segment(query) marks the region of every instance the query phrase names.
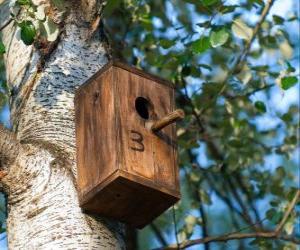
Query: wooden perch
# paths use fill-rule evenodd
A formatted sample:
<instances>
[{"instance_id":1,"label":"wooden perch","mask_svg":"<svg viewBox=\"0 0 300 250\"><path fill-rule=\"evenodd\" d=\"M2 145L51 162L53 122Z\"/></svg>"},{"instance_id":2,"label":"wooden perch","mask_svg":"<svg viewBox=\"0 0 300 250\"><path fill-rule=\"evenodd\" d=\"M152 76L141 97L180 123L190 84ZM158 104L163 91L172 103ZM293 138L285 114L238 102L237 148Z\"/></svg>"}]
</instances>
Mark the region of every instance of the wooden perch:
<instances>
[{"instance_id":1,"label":"wooden perch","mask_svg":"<svg viewBox=\"0 0 300 250\"><path fill-rule=\"evenodd\" d=\"M159 120L155 121L153 125L151 126L151 130L154 132L156 132L173 123L184 118L185 115L183 110L182 109L178 109L170 113L164 117Z\"/></svg>"}]
</instances>

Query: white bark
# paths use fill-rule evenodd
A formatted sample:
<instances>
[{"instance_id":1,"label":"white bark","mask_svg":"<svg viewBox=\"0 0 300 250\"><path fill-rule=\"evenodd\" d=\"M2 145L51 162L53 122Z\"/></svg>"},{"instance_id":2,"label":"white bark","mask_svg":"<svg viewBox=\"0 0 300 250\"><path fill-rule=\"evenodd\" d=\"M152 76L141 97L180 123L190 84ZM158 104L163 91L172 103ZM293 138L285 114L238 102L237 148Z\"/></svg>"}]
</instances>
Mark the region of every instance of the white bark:
<instances>
[{"instance_id":1,"label":"white bark","mask_svg":"<svg viewBox=\"0 0 300 250\"><path fill-rule=\"evenodd\" d=\"M89 39L90 29L89 24L71 10L64 21L64 27L57 47L47 59L43 68L39 71L39 66L41 59L39 51L32 46L26 46L18 38L18 30L12 22L2 30L2 37L7 49L5 58L8 81L13 91L11 102L12 119L14 130L21 145L20 149L7 168L7 175L0 180L8 195L9 210L7 224L9 249L117 249L124 248L123 233L123 227L120 223L102 219L83 213L79 207L76 186L75 142L74 123L74 106L73 101L75 89L83 83L107 62L105 49L98 34ZM7 20L9 16L1 14L7 12L7 5L1 4L0 28ZM0 157L4 151L1 142L4 137L0 137ZM95 13L85 13L90 21ZM93 5L98 1L91 1Z\"/></svg>"}]
</instances>

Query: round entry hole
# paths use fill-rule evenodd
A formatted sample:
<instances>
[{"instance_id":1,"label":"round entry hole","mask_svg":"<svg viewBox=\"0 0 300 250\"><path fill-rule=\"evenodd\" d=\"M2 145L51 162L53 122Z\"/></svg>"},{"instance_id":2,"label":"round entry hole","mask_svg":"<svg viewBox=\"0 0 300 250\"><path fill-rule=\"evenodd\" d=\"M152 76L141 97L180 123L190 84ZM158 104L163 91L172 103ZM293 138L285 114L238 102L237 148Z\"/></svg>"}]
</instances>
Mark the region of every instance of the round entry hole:
<instances>
[{"instance_id":1,"label":"round entry hole","mask_svg":"<svg viewBox=\"0 0 300 250\"><path fill-rule=\"evenodd\" d=\"M136 110L140 117L142 117L144 119L149 119L149 108L150 104L148 100L145 98L141 97L137 97L135 101L135 106Z\"/></svg>"}]
</instances>

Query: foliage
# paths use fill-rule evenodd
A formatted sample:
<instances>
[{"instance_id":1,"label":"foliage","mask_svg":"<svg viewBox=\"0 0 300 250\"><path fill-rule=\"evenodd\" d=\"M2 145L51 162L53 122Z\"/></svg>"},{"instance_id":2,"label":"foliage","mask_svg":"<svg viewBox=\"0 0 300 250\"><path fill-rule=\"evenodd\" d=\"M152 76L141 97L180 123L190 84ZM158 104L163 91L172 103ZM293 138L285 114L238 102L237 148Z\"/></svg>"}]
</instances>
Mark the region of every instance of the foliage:
<instances>
[{"instance_id":1,"label":"foliage","mask_svg":"<svg viewBox=\"0 0 300 250\"><path fill-rule=\"evenodd\" d=\"M176 224L179 241L236 231L246 227L246 233L261 227L271 230L281 220L287 205L298 184L295 151L297 144L296 134L299 124L299 105L295 102L284 106L277 94L284 97L298 92L294 87L298 82L299 53L297 53L299 34L288 31L289 26L297 27L299 18L291 9L289 18L278 13L267 16L259 25L259 21L266 3L261 0L238 1L237 5L217 0L196 0L148 1L125 0L108 2L104 13L106 29L113 48L114 57L124 60L145 70L161 76L173 82L177 92L177 106L185 110L186 118L179 126L178 133L179 153L183 199L176 207ZM176 241L171 209L153 223L161 231L153 230L153 225L140 233L142 248L161 246ZM286 246L295 249L291 243L276 240L258 239L253 241L245 240L226 245L221 243L205 245L206 250L214 245L214 249L243 249L264 248L281 249ZM296 229L296 213L294 211L285 227L285 231L288 235L300 236ZM144 244L148 234L149 246Z\"/></svg>"},{"instance_id":2,"label":"foliage","mask_svg":"<svg viewBox=\"0 0 300 250\"><path fill-rule=\"evenodd\" d=\"M49 7L47 8L43 5L38 6L33 3L32 0L18 0L12 5L11 12L11 17L20 28L20 36L22 41L27 45L31 45L34 41L43 39L49 42L54 42L57 38L59 33L59 29L57 24L51 19L50 15L46 15L47 10L48 12ZM52 1L53 5L62 11L63 11L63 5L60 1Z\"/></svg>"}]
</instances>

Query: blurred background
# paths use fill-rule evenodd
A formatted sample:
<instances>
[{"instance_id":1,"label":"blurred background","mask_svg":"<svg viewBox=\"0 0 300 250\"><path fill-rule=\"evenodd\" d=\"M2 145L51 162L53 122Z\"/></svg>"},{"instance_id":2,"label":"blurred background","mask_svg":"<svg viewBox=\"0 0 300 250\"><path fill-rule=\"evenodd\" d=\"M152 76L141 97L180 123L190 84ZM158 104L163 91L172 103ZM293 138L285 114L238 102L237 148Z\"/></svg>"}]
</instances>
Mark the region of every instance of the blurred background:
<instances>
[{"instance_id":1,"label":"blurred background","mask_svg":"<svg viewBox=\"0 0 300 250\"><path fill-rule=\"evenodd\" d=\"M259 25L258 33L253 33L268 3L262 0L228 1L214 0L167 0L163 1L131 0L116 0L107 2L104 12L104 20L100 30L107 35L111 48L111 56L169 80L176 87L177 107L185 109L186 117L177 127L182 200L142 230L128 229L130 245L137 249L153 249L188 240L236 232L254 232L257 228L274 229L281 219L299 184L299 34L299 0L276 0L265 18ZM297 249L297 245L293 242L271 239L246 239L192 246L188 249ZM10 92L5 81L5 70L2 59L0 65L0 122L10 128L8 99ZM284 226L284 233L300 241L299 205ZM0 198L0 218L1 224L0 249L6 249L5 219L6 215L5 199L3 194Z\"/></svg>"}]
</instances>

